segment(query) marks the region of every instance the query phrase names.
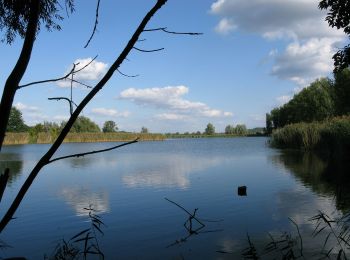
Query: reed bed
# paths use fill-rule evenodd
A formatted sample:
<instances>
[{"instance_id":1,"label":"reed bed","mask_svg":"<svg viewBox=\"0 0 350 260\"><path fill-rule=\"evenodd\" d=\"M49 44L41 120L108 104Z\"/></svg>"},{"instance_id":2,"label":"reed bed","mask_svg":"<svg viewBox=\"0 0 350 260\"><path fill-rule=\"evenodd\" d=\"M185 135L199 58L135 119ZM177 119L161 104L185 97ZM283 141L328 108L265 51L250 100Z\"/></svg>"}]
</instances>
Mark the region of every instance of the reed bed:
<instances>
[{"instance_id":1,"label":"reed bed","mask_svg":"<svg viewBox=\"0 0 350 260\"><path fill-rule=\"evenodd\" d=\"M26 144L30 143L30 137L29 133L17 133L7 132L4 141L4 145L15 145Z\"/></svg>"},{"instance_id":2,"label":"reed bed","mask_svg":"<svg viewBox=\"0 0 350 260\"><path fill-rule=\"evenodd\" d=\"M322 122L302 123L291 124L279 129L273 131L270 142L271 146L279 148L291 148L307 150L323 150L331 152L342 152L350 153L350 116L343 116L341 117L336 117Z\"/></svg>"},{"instance_id":3,"label":"reed bed","mask_svg":"<svg viewBox=\"0 0 350 260\"><path fill-rule=\"evenodd\" d=\"M76 142L76 143L83 142L106 142L127 141L131 141L137 138L141 141L161 141L165 139L165 136L161 134L141 133L129 133L118 132L114 133L69 133L63 142L67 143ZM35 135L28 133L6 133L6 136L4 142L5 145L9 145L28 144L32 143L43 144L52 143L56 138L56 136L52 134L43 132Z\"/></svg>"}]
</instances>

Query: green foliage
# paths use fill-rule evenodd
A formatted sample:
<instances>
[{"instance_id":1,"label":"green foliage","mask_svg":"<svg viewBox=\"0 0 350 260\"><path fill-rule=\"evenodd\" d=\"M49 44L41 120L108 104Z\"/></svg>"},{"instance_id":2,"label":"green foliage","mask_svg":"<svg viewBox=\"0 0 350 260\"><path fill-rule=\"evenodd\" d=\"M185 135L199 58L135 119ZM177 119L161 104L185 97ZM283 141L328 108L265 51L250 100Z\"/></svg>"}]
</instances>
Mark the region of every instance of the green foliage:
<instances>
[{"instance_id":1,"label":"green foliage","mask_svg":"<svg viewBox=\"0 0 350 260\"><path fill-rule=\"evenodd\" d=\"M141 129L141 133L146 134L149 132L147 128L146 127L142 127Z\"/></svg>"},{"instance_id":2,"label":"green foliage","mask_svg":"<svg viewBox=\"0 0 350 260\"><path fill-rule=\"evenodd\" d=\"M234 133L239 136L242 136L247 135L248 132L246 126L243 124L238 124L234 129Z\"/></svg>"},{"instance_id":3,"label":"green foliage","mask_svg":"<svg viewBox=\"0 0 350 260\"><path fill-rule=\"evenodd\" d=\"M70 132L76 133L97 132L101 132L101 131L98 125L90 119L84 116L79 116L73 125ZM65 123L66 122L61 123L64 125Z\"/></svg>"},{"instance_id":4,"label":"green foliage","mask_svg":"<svg viewBox=\"0 0 350 260\"><path fill-rule=\"evenodd\" d=\"M28 130L28 127L24 122L21 111L16 108L17 107L12 107L10 113L9 121L7 127L7 132L24 132Z\"/></svg>"},{"instance_id":5,"label":"green foliage","mask_svg":"<svg viewBox=\"0 0 350 260\"><path fill-rule=\"evenodd\" d=\"M335 79L333 83L333 88L335 107L336 113L337 115L341 115L350 114L350 70L348 69L344 69L344 70L335 74Z\"/></svg>"},{"instance_id":6,"label":"green foliage","mask_svg":"<svg viewBox=\"0 0 350 260\"><path fill-rule=\"evenodd\" d=\"M207 135L214 135L215 133L215 128L213 124L212 123L208 123L206 128L205 129L204 133Z\"/></svg>"},{"instance_id":7,"label":"green foliage","mask_svg":"<svg viewBox=\"0 0 350 260\"><path fill-rule=\"evenodd\" d=\"M235 133L235 129L233 125L227 125L225 128L225 134L227 134L231 135Z\"/></svg>"},{"instance_id":8,"label":"green foliage","mask_svg":"<svg viewBox=\"0 0 350 260\"><path fill-rule=\"evenodd\" d=\"M345 116L341 117L337 117L323 122L301 123L292 124L276 130L272 133L270 145L280 148L293 148L309 150L323 150L335 154L340 154L349 153L350 149L350 116Z\"/></svg>"},{"instance_id":9,"label":"green foliage","mask_svg":"<svg viewBox=\"0 0 350 260\"><path fill-rule=\"evenodd\" d=\"M30 16L30 11L32 7L35 3L35 1L9 0L2 0L0 3L0 30L5 32L4 38L1 40L8 42L6 43L11 44L17 34L24 39L27 27ZM49 31L53 29L60 30L61 28L56 22L56 20L63 20L63 16L59 15L59 11L63 9L69 10L70 12L74 12L74 0L67 0L63 1L53 0L48 1L40 1L39 18L38 27L38 31L40 31L41 22ZM63 5L67 8L62 8Z\"/></svg>"},{"instance_id":10,"label":"green foliage","mask_svg":"<svg viewBox=\"0 0 350 260\"><path fill-rule=\"evenodd\" d=\"M270 132L272 128L277 128L282 127L288 124L302 122L307 122L320 121L334 116L335 112L335 105L332 90L332 85L329 79L322 79L312 82L309 87L305 88L293 97L289 102L278 108L274 108L270 113L266 115L266 127Z\"/></svg>"},{"instance_id":11,"label":"green foliage","mask_svg":"<svg viewBox=\"0 0 350 260\"><path fill-rule=\"evenodd\" d=\"M102 131L105 133L111 132L115 132L119 129L118 128L115 122L113 121L106 121L103 126L103 127Z\"/></svg>"},{"instance_id":12,"label":"green foliage","mask_svg":"<svg viewBox=\"0 0 350 260\"><path fill-rule=\"evenodd\" d=\"M350 37L350 0L322 0L319 4L319 9L328 9L328 11L326 19L330 27L335 27L338 29L343 28L345 33ZM342 49L340 49L333 57L334 63L335 69L334 67L334 72L338 72L350 66L350 44L349 44Z\"/></svg>"}]
</instances>

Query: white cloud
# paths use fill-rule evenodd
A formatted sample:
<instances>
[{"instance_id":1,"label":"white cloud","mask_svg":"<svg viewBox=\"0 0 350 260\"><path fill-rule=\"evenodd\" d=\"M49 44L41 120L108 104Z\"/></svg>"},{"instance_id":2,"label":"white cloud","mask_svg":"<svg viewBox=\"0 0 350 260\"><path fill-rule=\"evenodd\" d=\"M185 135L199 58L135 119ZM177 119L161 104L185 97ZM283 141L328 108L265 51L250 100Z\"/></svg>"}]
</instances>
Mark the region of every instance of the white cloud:
<instances>
[{"instance_id":1,"label":"white cloud","mask_svg":"<svg viewBox=\"0 0 350 260\"><path fill-rule=\"evenodd\" d=\"M39 110L39 108L34 106L30 106L22 103L21 102L17 102L15 105L15 107L23 112L38 112Z\"/></svg>"},{"instance_id":2,"label":"white cloud","mask_svg":"<svg viewBox=\"0 0 350 260\"><path fill-rule=\"evenodd\" d=\"M92 111L93 114L102 116L113 117L128 117L130 114L130 112L126 111L120 112L114 109L98 108L93 108Z\"/></svg>"},{"instance_id":3,"label":"white cloud","mask_svg":"<svg viewBox=\"0 0 350 260\"><path fill-rule=\"evenodd\" d=\"M182 120L188 117L184 116L186 115L182 115L171 113L161 113L163 114L159 114L155 116L156 119L165 120Z\"/></svg>"},{"instance_id":4,"label":"white cloud","mask_svg":"<svg viewBox=\"0 0 350 260\"><path fill-rule=\"evenodd\" d=\"M228 21L242 31L258 34L268 40L277 40L282 39L288 42L286 49L279 52L275 50L271 51L269 56L274 58L275 64L272 69L272 75L295 82L300 86L304 86L319 77L328 75L332 70L332 56L336 50L335 46L346 38L344 33L340 30L329 27L325 20L326 12L322 11L318 8L318 2L313 0L236 0L217 0L211 6L211 13L220 16L221 20L217 26Z\"/></svg>"},{"instance_id":5,"label":"white cloud","mask_svg":"<svg viewBox=\"0 0 350 260\"><path fill-rule=\"evenodd\" d=\"M169 87L157 88L152 88L140 89L130 88L125 90L120 93L120 99L130 100L134 102L139 105L145 106L156 107L154 108L170 111L169 113L158 115L158 119L180 119L179 115L183 115L182 116L191 114L192 115L204 117L228 117L234 115L230 112L226 112L216 109L212 109L207 105L201 102L195 102L184 99L182 96L188 93L189 89L184 86L167 86Z\"/></svg>"},{"instance_id":6,"label":"white cloud","mask_svg":"<svg viewBox=\"0 0 350 260\"><path fill-rule=\"evenodd\" d=\"M291 100L292 97L288 95L283 95L281 96L276 98L276 99L280 106L281 105L282 105L286 103Z\"/></svg>"},{"instance_id":7,"label":"white cloud","mask_svg":"<svg viewBox=\"0 0 350 260\"><path fill-rule=\"evenodd\" d=\"M78 70L82 68L91 62L87 67L80 71L76 74L74 74L74 79L80 81L95 81L101 79L104 74L106 73L108 64L101 62L96 60L92 61L92 58L87 58L83 59L78 59L74 61L74 64L77 64L75 70ZM57 83L58 86L63 87L69 87L71 83L70 80L62 80ZM71 66L66 70L65 75L70 72L73 67ZM73 85L76 86L76 84Z\"/></svg>"},{"instance_id":8,"label":"white cloud","mask_svg":"<svg viewBox=\"0 0 350 260\"><path fill-rule=\"evenodd\" d=\"M276 57L276 62L272 69L272 74L283 79L287 79L295 82L301 86L305 86L315 79L326 75L333 69L332 60L334 39L323 38L323 39L312 38L303 44L298 42L294 42L288 45L284 53Z\"/></svg>"},{"instance_id":9,"label":"white cloud","mask_svg":"<svg viewBox=\"0 0 350 260\"><path fill-rule=\"evenodd\" d=\"M223 18L215 28L215 31L221 34L227 34L236 29L238 27L233 23L232 19L224 18Z\"/></svg>"}]
</instances>

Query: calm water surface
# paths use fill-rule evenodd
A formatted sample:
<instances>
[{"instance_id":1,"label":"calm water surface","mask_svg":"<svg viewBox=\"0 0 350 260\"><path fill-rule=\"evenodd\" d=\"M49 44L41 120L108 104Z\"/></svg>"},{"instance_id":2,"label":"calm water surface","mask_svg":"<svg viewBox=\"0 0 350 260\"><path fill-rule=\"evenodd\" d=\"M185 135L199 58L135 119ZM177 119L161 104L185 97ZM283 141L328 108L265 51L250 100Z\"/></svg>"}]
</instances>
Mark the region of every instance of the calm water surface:
<instances>
[{"instance_id":1,"label":"calm water surface","mask_svg":"<svg viewBox=\"0 0 350 260\"><path fill-rule=\"evenodd\" d=\"M44 254L50 255L59 241L64 238L68 239L89 225L86 208L90 205L97 211L106 225L103 236L99 240L100 246L107 259L203 259L214 259L235 258L247 244L247 233L258 242L265 240L268 232L291 231L296 230L287 217L295 220L303 232L310 232L313 228L308 219L320 210L332 215L342 215L348 208L348 197L339 195L339 186L322 175L329 166L317 156L310 154L287 153L267 147L267 138L212 138L208 139L181 139L158 142L141 142L106 153L59 161L49 165L39 174L12 221L1 235L1 240L13 247L0 251L2 257L25 256L31 259L43 259ZM0 208L2 214L40 156L48 149L48 145L6 146L0 154L1 169L11 167L12 174ZM171 244L189 235L183 225L189 215L164 199L175 201L191 212L198 207L197 218L216 221L207 223L198 235L192 235L185 243ZM114 145L106 143L88 144L63 144L57 156L99 149ZM237 186L247 185L247 197L237 196ZM226 251L234 254L221 254L216 251Z\"/></svg>"}]
</instances>

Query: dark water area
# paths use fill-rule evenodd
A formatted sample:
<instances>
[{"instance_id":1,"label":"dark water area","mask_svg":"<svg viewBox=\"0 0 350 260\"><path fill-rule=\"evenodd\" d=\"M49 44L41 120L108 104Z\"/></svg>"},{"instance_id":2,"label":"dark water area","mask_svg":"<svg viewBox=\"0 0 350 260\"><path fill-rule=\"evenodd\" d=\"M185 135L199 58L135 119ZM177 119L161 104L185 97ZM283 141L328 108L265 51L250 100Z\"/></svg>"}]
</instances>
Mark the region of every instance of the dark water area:
<instances>
[{"instance_id":1,"label":"dark water area","mask_svg":"<svg viewBox=\"0 0 350 260\"><path fill-rule=\"evenodd\" d=\"M11 246L0 251L0 257L24 256L30 259L44 259L44 255L50 256L61 239L67 240L90 225L87 207L93 207L106 225L102 227L104 235L98 237L99 245L107 259L240 259L242 250L248 246L247 233L257 247L266 244L269 238L268 234L280 234L285 231L295 233L296 229L290 218L298 225L302 234L310 235L315 228L310 219L321 211L334 218L340 217L349 211L350 203L349 187L350 181L348 172L349 164L346 160L334 161L324 156L314 154L279 150L268 147L266 138L242 138L177 139L160 142L141 142L106 153L54 162L48 166L39 174L12 220L0 236L0 240ZM49 146L44 145L5 146L0 155L0 170L11 167L11 176L0 206L1 217L36 162ZM105 148L115 144L101 143L78 144L64 144L56 156ZM190 236L183 223L190 217L186 212L165 198L177 203L192 214L197 207L196 216L206 225ZM317 250L322 242L315 239L305 240L304 251ZM237 196L238 186L247 186L247 196ZM194 221L193 230L201 226Z\"/></svg>"}]
</instances>

